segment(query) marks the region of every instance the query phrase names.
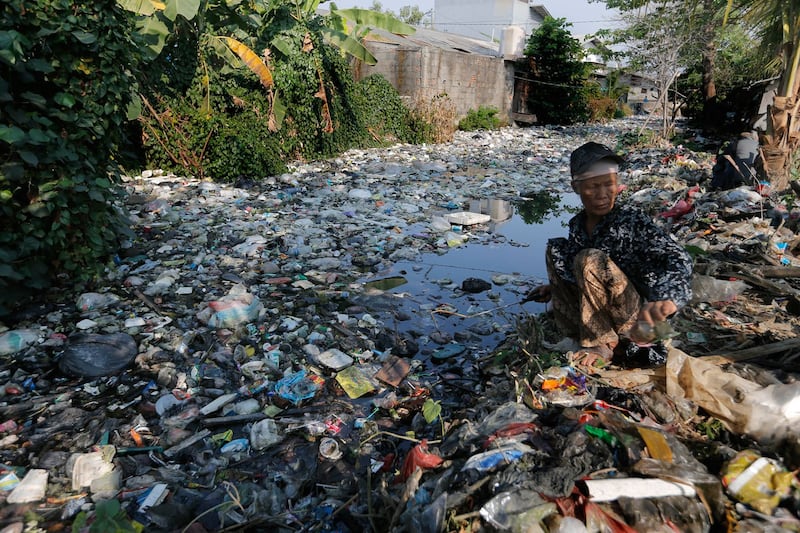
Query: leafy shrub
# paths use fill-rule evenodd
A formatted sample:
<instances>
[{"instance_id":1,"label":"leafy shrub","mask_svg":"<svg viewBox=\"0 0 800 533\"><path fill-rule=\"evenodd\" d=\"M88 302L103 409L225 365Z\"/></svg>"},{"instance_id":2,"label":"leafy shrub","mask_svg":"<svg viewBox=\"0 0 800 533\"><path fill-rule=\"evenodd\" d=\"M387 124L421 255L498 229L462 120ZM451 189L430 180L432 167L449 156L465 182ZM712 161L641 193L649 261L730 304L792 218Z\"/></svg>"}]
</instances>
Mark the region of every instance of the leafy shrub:
<instances>
[{"instance_id":1,"label":"leafy shrub","mask_svg":"<svg viewBox=\"0 0 800 533\"><path fill-rule=\"evenodd\" d=\"M138 66L138 47L131 40L130 18L113 2L73 2L69 0L6 0L0 10L0 168L0 314L7 312L22 298L51 284L56 277L83 282L101 271L124 225L120 211L114 207L119 174L112 162L124 129L133 81L131 70Z\"/></svg>"},{"instance_id":2,"label":"leafy shrub","mask_svg":"<svg viewBox=\"0 0 800 533\"><path fill-rule=\"evenodd\" d=\"M485 106L481 106L476 110L470 109L465 117L458 122L458 129L465 131L472 131L481 129L488 130L497 129L503 125L503 121L495 115L499 112L496 108Z\"/></svg>"},{"instance_id":3,"label":"leafy shrub","mask_svg":"<svg viewBox=\"0 0 800 533\"><path fill-rule=\"evenodd\" d=\"M386 78L379 74L375 74L358 81L359 97L360 101L357 106L362 110L364 126L377 141L386 141L393 142L409 140L409 110L403 102L396 90Z\"/></svg>"},{"instance_id":4,"label":"leafy shrub","mask_svg":"<svg viewBox=\"0 0 800 533\"><path fill-rule=\"evenodd\" d=\"M455 107L452 101L445 92L428 99L421 97L416 98L410 112L409 121L409 141L416 144L431 143L437 144L452 141L456 127L456 116Z\"/></svg>"},{"instance_id":5,"label":"leafy shrub","mask_svg":"<svg viewBox=\"0 0 800 533\"><path fill-rule=\"evenodd\" d=\"M148 166L186 174L192 174L224 182L231 182L242 176L253 179L259 179L286 171L277 135L269 130L263 99L257 92L241 90L242 97L231 98L229 107L209 113L196 107L188 98L178 98L171 100L161 100L160 113L148 102L146 106L152 110L140 117Z\"/></svg>"},{"instance_id":6,"label":"leafy shrub","mask_svg":"<svg viewBox=\"0 0 800 533\"><path fill-rule=\"evenodd\" d=\"M207 162L205 168L209 176L218 181L233 182L241 175L256 180L287 172L279 146L279 139L268 128L265 120L250 113L242 113L214 121L216 128L210 139L204 158Z\"/></svg>"},{"instance_id":7,"label":"leafy shrub","mask_svg":"<svg viewBox=\"0 0 800 533\"><path fill-rule=\"evenodd\" d=\"M635 132L627 132L621 135L617 142L616 151L627 151L634 150L638 148L651 147L656 145L657 139L657 134L653 130L645 129L641 129Z\"/></svg>"}]
</instances>

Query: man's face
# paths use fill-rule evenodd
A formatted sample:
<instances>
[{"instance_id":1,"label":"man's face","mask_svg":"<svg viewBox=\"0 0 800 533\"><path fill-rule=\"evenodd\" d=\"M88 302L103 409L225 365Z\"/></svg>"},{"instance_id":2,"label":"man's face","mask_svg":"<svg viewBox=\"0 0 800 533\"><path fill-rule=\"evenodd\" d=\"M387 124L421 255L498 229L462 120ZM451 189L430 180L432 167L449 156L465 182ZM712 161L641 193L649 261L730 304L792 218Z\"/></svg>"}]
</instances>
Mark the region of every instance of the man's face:
<instances>
[{"instance_id":1,"label":"man's face","mask_svg":"<svg viewBox=\"0 0 800 533\"><path fill-rule=\"evenodd\" d=\"M601 217L609 213L613 208L618 192L617 173L609 173L575 182L575 190L579 195L585 210L590 217Z\"/></svg>"}]
</instances>

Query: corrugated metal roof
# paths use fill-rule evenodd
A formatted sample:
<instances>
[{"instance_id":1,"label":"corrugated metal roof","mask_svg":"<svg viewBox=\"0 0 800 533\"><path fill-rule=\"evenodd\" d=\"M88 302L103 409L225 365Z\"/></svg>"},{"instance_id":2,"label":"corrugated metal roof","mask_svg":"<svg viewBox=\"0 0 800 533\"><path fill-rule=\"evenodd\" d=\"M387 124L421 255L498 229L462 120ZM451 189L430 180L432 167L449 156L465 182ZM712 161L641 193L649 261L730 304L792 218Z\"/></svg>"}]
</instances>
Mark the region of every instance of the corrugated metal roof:
<instances>
[{"instance_id":1,"label":"corrugated metal roof","mask_svg":"<svg viewBox=\"0 0 800 533\"><path fill-rule=\"evenodd\" d=\"M405 36L396 35L379 29L372 29L367 37L367 41L383 42L416 48L427 46L453 51L496 57L500 57L499 46L495 43L487 41L482 41L449 33L441 32L424 28L418 28L413 35Z\"/></svg>"}]
</instances>

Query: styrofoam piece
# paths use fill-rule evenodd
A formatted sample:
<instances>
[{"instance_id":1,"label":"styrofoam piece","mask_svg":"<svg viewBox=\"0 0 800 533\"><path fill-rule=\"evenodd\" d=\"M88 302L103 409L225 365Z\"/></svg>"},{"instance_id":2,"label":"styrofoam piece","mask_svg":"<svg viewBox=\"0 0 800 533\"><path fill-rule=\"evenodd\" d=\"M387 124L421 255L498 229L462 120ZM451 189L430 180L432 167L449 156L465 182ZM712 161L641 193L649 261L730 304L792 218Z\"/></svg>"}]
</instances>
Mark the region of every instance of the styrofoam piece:
<instances>
[{"instance_id":1,"label":"styrofoam piece","mask_svg":"<svg viewBox=\"0 0 800 533\"><path fill-rule=\"evenodd\" d=\"M450 223L464 226L468 226L487 223L491 220L491 216L487 214L476 213L472 212L462 211L463 212L447 213L445 216Z\"/></svg>"},{"instance_id":2,"label":"styrofoam piece","mask_svg":"<svg viewBox=\"0 0 800 533\"><path fill-rule=\"evenodd\" d=\"M621 497L638 498L655 498L671 496L681 496L692 497L696 495L695 489L690 485L654 478L616 478L610 479L582 480L587 488L590 500L595 502L614 501Z\"/></svg>"}]
</instances>

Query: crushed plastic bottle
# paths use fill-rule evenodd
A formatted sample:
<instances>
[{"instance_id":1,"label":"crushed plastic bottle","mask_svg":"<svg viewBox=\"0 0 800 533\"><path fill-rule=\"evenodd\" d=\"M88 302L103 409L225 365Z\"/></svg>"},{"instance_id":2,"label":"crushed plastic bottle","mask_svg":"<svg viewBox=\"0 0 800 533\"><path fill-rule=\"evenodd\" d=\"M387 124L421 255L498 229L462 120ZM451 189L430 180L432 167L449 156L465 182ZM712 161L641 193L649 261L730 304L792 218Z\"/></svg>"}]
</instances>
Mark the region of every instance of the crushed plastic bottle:
<instances>
[{"instance_id":1,"label":"crushed plastic bottle","mask_svg":"<svg viewBox=\"0 0 800 533\"><path fill-rule=\"evenodd\" d=\"M101 293L89 292L80 295L76 303L77 309L84 313L97 310L102 310L119 302L119 297L110 293Z\"/></svg>"},{"instance_id":2,"label":"crushed plastic bottle","mask_svg":"<svg viewBox=\"0 0 800 533\"><path fill-rule=\"evenodd\" d=\"M462 469L467 470L473 469L482 472L492 471L500 466L509 464L518 460L524 455L530 453L534 453L533 449L526 445L518 442L513 442L515 443L485 452L474 455L467 460Z\"/></svg>"}]
</instances>

